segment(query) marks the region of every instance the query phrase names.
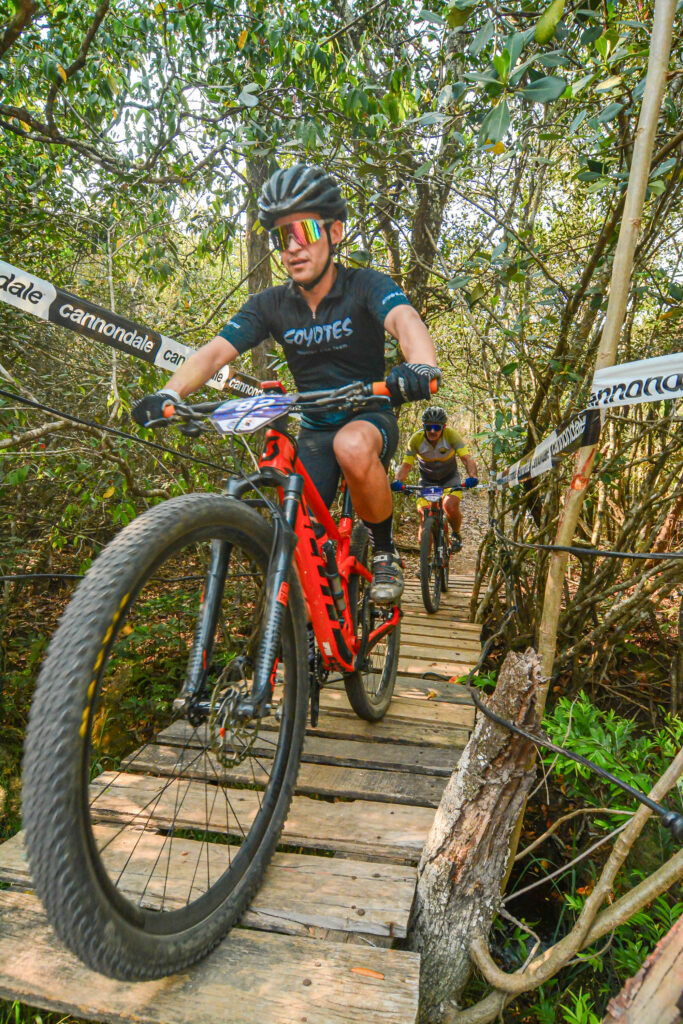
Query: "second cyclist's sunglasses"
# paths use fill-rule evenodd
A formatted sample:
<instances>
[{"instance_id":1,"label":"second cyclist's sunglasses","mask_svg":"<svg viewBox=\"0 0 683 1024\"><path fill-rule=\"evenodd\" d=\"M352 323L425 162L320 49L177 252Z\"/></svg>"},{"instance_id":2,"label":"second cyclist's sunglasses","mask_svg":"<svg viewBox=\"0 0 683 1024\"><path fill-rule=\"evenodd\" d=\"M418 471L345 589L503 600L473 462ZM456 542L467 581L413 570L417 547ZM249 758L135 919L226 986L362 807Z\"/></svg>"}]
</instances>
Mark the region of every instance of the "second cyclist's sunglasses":
<instances>
[{"instance_id":1,"label":"second cyclist's sunglasses","mask_svg":"<svg viewBox=\"0 0 683 1024\"><path fill-rule=\"evenodd\" d=\"M437 432L441 430L443 426L442 424L433 423L429 423L424 425L424 430L430 432Z\"/></svg>"},{"instance_id":2,"label":"second cyclist's sunglasses","mask_svg":"<svg viewBox=\"0 0 683 1024\"><path fill-rule=\"evenodd\" d=\"M290 237L294 237L299 246L310 245L320 239L323 226L333 222L328 220L318 220L311 218L307 218L276 227L270 231L270 236L273 247L278 251L283 251L287 249Z\"/></svg>"}]
</instances>

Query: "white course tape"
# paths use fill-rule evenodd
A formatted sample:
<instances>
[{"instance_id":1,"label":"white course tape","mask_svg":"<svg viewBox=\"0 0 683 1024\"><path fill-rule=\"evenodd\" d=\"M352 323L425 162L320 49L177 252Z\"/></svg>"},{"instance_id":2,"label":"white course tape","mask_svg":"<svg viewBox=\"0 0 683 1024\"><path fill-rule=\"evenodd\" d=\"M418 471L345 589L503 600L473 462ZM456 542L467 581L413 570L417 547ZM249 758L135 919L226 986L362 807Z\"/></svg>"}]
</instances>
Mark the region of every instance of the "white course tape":
<instances>
[{"instance_id":1,"label":"white course tape","mask_svg":"<svg viewBox=\"0 0 683 1024\"><path fill-rule=\"evenodd\" d=\"M592 384L589 408L607 408L683 397L683 351L671 354L608 367L595 372Z\"/></svg>"},{"instance_id":2,"label":"white course tape","mask_svg":"<svg viewBox=\"0 0 683 1024\"><path fill-rule=\"evenodd\" d=\"M55 287L51 284L0 260L0 300L18 309L69 329L139 358L171 373L176 370L196 350L112 312ZM221 391L226 385L229 374L228 367L224 366L207 382L210 386Z\"/></svg>"},{"instance_id":3,"label":"white course tape","mask_svg":"<svg viewBox=\"0 0 683 1024\"><path fill-rule=\"evenodd\" d=\"M597 442L600 430L600 410L610 408L683 397L683 351L671 354L608 367L594 373L588 408L579 413L555 430L528 455L497 476L494 485L501 487L538 476L552 468L562 455Z\"/></svg>"}]
</instances>

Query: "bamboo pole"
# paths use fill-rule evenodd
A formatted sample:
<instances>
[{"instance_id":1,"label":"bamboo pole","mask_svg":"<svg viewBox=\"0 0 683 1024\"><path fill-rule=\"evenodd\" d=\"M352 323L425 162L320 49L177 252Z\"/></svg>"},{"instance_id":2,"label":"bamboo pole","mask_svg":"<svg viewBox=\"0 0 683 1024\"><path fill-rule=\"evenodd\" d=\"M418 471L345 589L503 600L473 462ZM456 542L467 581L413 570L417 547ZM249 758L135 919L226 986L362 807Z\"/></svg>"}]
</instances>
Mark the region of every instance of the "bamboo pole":
<instances>
[{"instance_id":1,"label":"bamboo pole","mask_svg":"<svg viewBox=\"0 0 683 1024\"><path fill-rule=\"evenodd\" d=\"M635 139L624 210L612 272L607 314L595 365L595 371L614 364L629 293L634 254L640 230L642 213L657 126L665 85L671 46L676 0L656 0L645 89ZM545 590L538 645L542 674L549 681L556 653L557 628L561 609L563 579L567 568L568 554L556 552L551 557ZM595 444L580 449L576 456L574 474L566 496L555 539L556 545L571 545L598 449Z\"/></svg>"}]
</instances>

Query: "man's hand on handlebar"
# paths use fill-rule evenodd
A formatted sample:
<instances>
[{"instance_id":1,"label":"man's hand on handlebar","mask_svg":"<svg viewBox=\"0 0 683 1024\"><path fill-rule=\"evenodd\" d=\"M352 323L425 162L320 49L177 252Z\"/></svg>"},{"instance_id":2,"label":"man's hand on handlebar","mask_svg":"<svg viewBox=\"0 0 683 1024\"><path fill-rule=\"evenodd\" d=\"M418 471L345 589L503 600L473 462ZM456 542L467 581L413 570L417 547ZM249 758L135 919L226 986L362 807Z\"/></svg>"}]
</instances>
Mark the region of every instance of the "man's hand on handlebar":
<instances>
[{"instance_id":1,"label":"man's hand on handlebar","mask_svg":"<svg viewBox=\"0 0 683 1024\"><path fill-rule=\"evenodd\" d=\"M405 490L405 482L395 479L390 484L390 490L398 492Z\"/></svg>"},{"instance_id":2,"label":"man's hand on handlebar","mask_svg":"<svg viewBox=\"0 0 683 1024\"><path fill-rule=\"evenodd\" d=\"M479 481L477 477L467 477L464 482L465 488L469 489L477 486Z\"/></svg>"},{"instance_id":3,"label":"man's hand on handlebar","mask_svg":"<svg viewBox=\"0 0 683 1024\"><path fill-rule=\"evenodd\" d=\"M173 389L165 388L153 394L145 396L131 407L131 417L140 425L146 427L165 422L164 409L181 402L180 396Z\"/></svg>"},{"instance_id":4,"label":"man's hand on handlebar","mask_svg":"<svg viewBox=\"0 0 683 1024\"><path fill-rule=\"evenodd\" d=\"M386 379L386 384L393 406L399 406L405 402L429 399L433 395L430 387L432 380L441 381L441 372L437 367L419 363L402 363L392 369Z\"/></svg>"}]
</instances>

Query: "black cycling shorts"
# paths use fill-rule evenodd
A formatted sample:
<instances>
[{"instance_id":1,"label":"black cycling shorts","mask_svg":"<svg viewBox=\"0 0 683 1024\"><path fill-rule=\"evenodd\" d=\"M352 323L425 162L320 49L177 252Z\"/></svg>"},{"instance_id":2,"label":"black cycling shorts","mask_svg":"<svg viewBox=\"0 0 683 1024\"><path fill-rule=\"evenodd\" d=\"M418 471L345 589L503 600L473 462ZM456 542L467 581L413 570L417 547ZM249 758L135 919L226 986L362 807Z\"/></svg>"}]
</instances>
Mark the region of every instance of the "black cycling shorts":
<instances>
[{"instance_id":1,"label":"black cycling shorts","mask_svg":"<svg viewBox=\"0 0 683 1024\"><path fill-rule=\"evenodd\" d=\"M327 506L330 507L335 497L339 483L340 469L334 453L333 444L336 435L346 424L337 427L321 430L301 427L298 437L298 455ZM372 423L379 431L383 441L380 458L384 467L388 469L390 461L397 449L399 438L398 422L394 413L388 410L359 412L346 422L361 420Z\"/></svg>"}]
</instances>

